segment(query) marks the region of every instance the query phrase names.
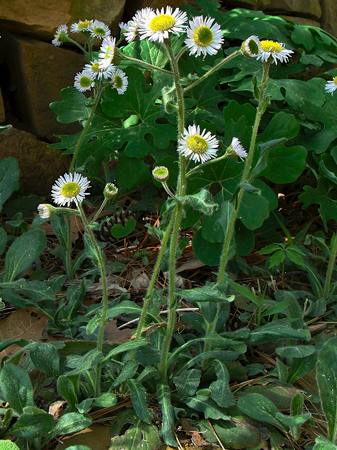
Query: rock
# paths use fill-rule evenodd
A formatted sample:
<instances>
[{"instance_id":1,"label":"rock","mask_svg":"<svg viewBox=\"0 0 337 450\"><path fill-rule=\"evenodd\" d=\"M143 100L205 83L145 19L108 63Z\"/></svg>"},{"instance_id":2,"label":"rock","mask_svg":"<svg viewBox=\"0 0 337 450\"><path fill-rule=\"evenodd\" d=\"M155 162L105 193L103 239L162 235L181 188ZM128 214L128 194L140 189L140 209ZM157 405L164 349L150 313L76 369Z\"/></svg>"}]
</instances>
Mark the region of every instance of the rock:
<instances>
[{"instance_id":1,"label":"rock","mask_svg":"<svg viewBox=\"0 0 337 450\"><path fill-rule=\"evenodd\" d=\"M85 63L84 56L73 51L55 47L51 44L17 36L4 35L1 40L4 61L6 81L2 87L3 96L7 98L11 108L13 116L20 119L26 126L27 131L31 132L41 139L48 141L55 141L54 134L73 134L81 130L80 124L61 124L57 122L55 113L48 108L51 102L62 100L60 92L63 88L73 85L74 77L83 67Z\"/></svg>"},{"instance_id":2,"label":"rock","mask_svg":"<svg viewBox=\"0 0 337 450\"><path fill-rule=\"evenodd\" d=\"M337 35L337 25L336 21L337 13L337 4L335 0L330 1L326 0L321 2L322 12L322 14L321 25L323 29L335 36Z\"/></svg>"},{"instance_id":3,"label":"rock","mask_svg":"<svg viewBox=\"0 0 337 450\"><path fill-rule=\"evenodd\" d=\"M0 13L1 29L19 34L26 34L46 40L50 41L59 25L64 24L69 25L80 20L89 19L95 19L104 21L111 29L113 33L118 33L118 24L121 20L125 4L125 0L93 0L89 1L67 0L33 0L0 0Z\"/></svg>"},{"instance_id":4,"label":"rock","mask_svg":"<svg viewBox=\"0 0 337 450\"><path fill-rule=\"evenodd\" d=\"M6 119L5 108L2 93L1 88L0 90L0 122L1 124L5 122Z\"/></svg>"},{"instance_id":5,"label":"rock","mask_svg":"<svg viewBox=\"0 0 337 450\"><path fill-rule=\"evenodd\" d=\"M10 128L0 133L0 153L2 158L11 156L17 159L20 169L20 181L21 191L23 195L28 195L35 194L39 196L49 196L53 184L58 177L68 171L70 163L70 159L66 156L62 156L60 150L48 148L47 143L40 141L30 133L12 128Z\"/></svg>"},{"instance_id":6,"label":"rock","mask_svg":"<svg viewBox=\"0 0 337 450\"><path fill-rule=\"evenodd\" d=\"M322 12L319 0L272 0L266 10L268 13L277 14L285 14L289 13L292 15L297 15L307 17L314 19L320 19Z\"/></svg>"},{"instance_id":7,"label":"rock","mask_svg":"<svg viewBox=\"0 0 337 450\"><path fill-rule=\"evenodd\" d=\"M302 17L293 16L283 15L279 15L279 17L283 18L283 19L291 21L295 23L306 25L310 26L319 27L321 26L319 22L314 20Z\"/></svg>"},{"instance_id":8,"label":"rock","mask_svg":"<svg viewBox=\"0 0 337 450\"><path fill-rule=\"evenodd\" d=\"M264 11L269 4L270 4L271 0L229 0L227 1L226 2L226 7L239 8L246 8L254 10L262 10Z\"/></svg>"}]
</instances>

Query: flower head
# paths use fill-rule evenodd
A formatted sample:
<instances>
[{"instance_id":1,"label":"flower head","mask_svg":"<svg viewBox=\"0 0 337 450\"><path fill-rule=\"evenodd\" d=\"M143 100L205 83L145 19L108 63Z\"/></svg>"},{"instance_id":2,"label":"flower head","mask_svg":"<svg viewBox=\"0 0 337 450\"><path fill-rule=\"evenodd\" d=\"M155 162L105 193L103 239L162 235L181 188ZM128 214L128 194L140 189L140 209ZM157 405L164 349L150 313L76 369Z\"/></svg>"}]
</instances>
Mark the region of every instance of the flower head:
<instances>
[{"instance_id":1,"label":"flower head","mask_svg":"<svg viewBox=\"0 0 337 450\"><path fill-rule=\"evenodd\" d=\"M68 27L65 25L60 25L57 29L55 33L54 38L52 41L52 44L57 47L62 45L63 42L65 42L69 41L68 31Z\"/></svg>"},{"instance_id":2,"label":"flower head","mask_svg":"<svg viewBox=\"0 0 337 450\"><path fill-rule=\"evenodd\" d=\"M260 51L261 44L259 38L256 36L252 35L242 43L241 47L241 51L243 55L249 58L255 58L259 55Z\"/></svg>"},{"instance_id":3,"label":"flower head","mask_svg":"<svg viewBox=\"0 0 337 450\"><path fill-rule=\"evenodd\" d=\"M85 67L85 72L89 72L93 75L94 79L101 79L99 80L106 79L110 79L112 76L114 70L114 66L111 64L109 65L105 68L101 68L98 61L91 61L90 63L86 64L85 63L84 69Z\"/></svg>"},{"instance_id":4,"label":"flower head","mask_svg":"<svg viewBox=\"0 0 337 450\"><path fill-rule=\"evenodd\" d=\"M39 215L42 219L48 219L54 215L55 215L56 209L52 205L48 204L39 204L37 208Z\"/></svg>"},{"instance_id":5,"label":"flower head","mask_svg":"<svg viewBox=\"0 0 337 450\"><path fill-rule=\"evenodd\" d=\"M139 27L140 25L148 15L151 11L153 12L152 8L148 7L147 7L137 11L134 16L127 24L123 24L123 25L125 29L124 35L127 42L129 43L135 40L135 39L139 34Z\"/></svg>"},{"instance_id":6,"label":"flower head","mask_svg":"<svg viewBox=\"0 0 337 450\"><path fill-rule=\"evenodd\" d=\"M157 9L156 12L150 9L139 23L139 34L141 39L147 38L151 41L157 41L163 44L164 39L168 39L170 33L178 34L185 31L186 26L187 16L185 12L183 12L177 8L173 11L171 6L166 6L166 11L163 7L161 10Z\"/></svg>"},{"instance_id":7,"label":"flower head","mask_svg":"<svg viewBox=\"0 0 337 450\"><path fill-rule=\"evenodd\" d=\"M224 41L221 32L220 26L216 23L213 24L214 20L213 18L203 18L203 16L198 16L189 22L189 28L187 28L187 34L188 38L184 41L190 51L190 55L194 54L197 56L204 55L204 58L207 54L211 55L215 55L221 47Z\"/></svg>"},{"instance_id":8,"label":"flower head","mask_svg":"<svg viewBox=\"0 0 337 450\"><path fill-rule=\"evenodd\" d=\"M103 41L99 51L99 64L100 68L106 68L111 64L112 64L115 56L116 48L116 38L112 38L109 36L103 39Z\"/></svg>"},{"instance_id":9,"label":"flower head","mask_svg":"<svg viewBox=\"0 0 337 450\"><path fill-rule=\"evenodd\" d=\"M82 202L86 195L90 194L85 192L90 186L89 180L77 173L64 174L64 176L60 176L56 181L52 188L51 196L56 204L62 206L66 205L69 207L70 203L73 202L77 203Z\"/></svg>"},{"instance_id":10,"label":"flower head","mask_svg":"<svg viewBox=\"0 0 337 450\"><path fill-rule=\"evenodd\" d=\"M164 166L157 166L152 170L152 174L156 181L162 182L166 182L169 178L169 170Z\"/></svg>"},{"instance_id":11,"label":"flower head","mask_svg":"<svg viewBox=\"0 0 337 450\"><path fill-rule=\"evenodd\" d=\"M117 68L115 68L111 75L113 86L116 90L117 90L118 94L124 94L127 88L128 84L128 78L125 73L121 70Z\"/></svg>"},{"instance_id":12,"label":"flower head","mask_svg":"<svg viewBox=\"0 0 337 450\"><path fill-rule=\"evenodd\" d=\"M230 145L227 149L226 151L226 155L229 157L233 156L237 156L242 160L248 156L248 155L244 148L240 142L238 138L234 137Z\"/></svg>"},{"instance_id":13,"label":"flower head","mask_svg":"<svg viewBox=\"0 0 337 450\"><path fill-rule=\"evenodd\" d=\"M196 162L199 162L203 163L208 160L216 157L217 152L219 143L217 139L204 129L201 133L199 125L192 125L188 127L188 130L185 129L182 137L178 141L178 152L184 156L189 158Z\"/></svg>"},{"instance_id":14,"label":"flower head","mask_svg":"<svg viewBox=\"0 0 337 450\"><path fill-rule=\"evenodd\" d=\"M113 183L107 183L105 186L103 193L105 198L107 199L111 199L115 197L117 195L118 191L118 190L117 186Z\"/></svg>"},{"instance_id":15,"label":"flower head","mask_svg":"<svg viewBox=\"0 0 337 450\"><path fill-rule=\"evenodd\" d=\"M94 79L95 81L95 78L93 74L88 70L83 70L83 71L76 74L74 83L74 87L80 91L80 92L84 92L90 90L95 84Z\"/></svg>"},{"instance_id":16,"label":"flower head","mask_svg":"<svg viewBox=\"0 0 337 450\"><path fill-rule=\"evenodd\" d=\"M278 60L282 63L285 62L287 63L293 52L294 51L285 49L285 44L268 40L262 40L260 43L260 51L257 57L258 61L260 58L263 62L267 62L271 57L276 65Z\"/></svg>"},{"instance_id":17,"label":"flower head","mask_svg":"<svg viewBox=\"0 0 337 450\"><path fill-rule=\"evenodd\" d=\"M94 20L92 24L89 29L90 29L91 36L94 38L102 39L110 35L111 33L107 25L104 23L100 21L96 20Z\"/></svg>"},{"instance_id":18,"label":"flower head","mask_svg":"<svg viewBox=\"0 0 337 450\"><path fill-rule=\"evenodd\" d=\"M93 23L93 21L91 20L82 20L84 21L80 21L71 25L71 32L76 33L85 32L89 32L91 31L91 27Z\"/></svg>"},{"instance_id":19,"label":"flower head","mask_svg":"<svg viewBox=\"0 0 337 450\"><path fill-rule=\"evenodd\" d=\"M333 96L333 92L337 89L337 76L332 79L334 80L327 81L327 82L325 86L325 91L332 94Z\"/></svg>"}]
</instances>

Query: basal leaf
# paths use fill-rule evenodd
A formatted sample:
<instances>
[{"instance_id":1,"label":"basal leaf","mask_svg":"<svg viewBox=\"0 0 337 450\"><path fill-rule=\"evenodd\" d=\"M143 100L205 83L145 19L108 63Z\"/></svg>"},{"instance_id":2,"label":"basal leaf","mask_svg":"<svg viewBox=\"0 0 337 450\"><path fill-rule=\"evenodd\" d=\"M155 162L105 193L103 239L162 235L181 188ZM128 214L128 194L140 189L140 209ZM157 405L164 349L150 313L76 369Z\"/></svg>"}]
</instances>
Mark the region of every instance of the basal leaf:
<instances>
[{"instance_id":1,"label":"basal leaf","mask_svg":"<svg viewBox=\"0 0 337 450\"><path fill-rule=\"evenodd\" d=\"M272 402L262 395L255 393L245 395L239 399L238 404L239 409L243 412L248 416L263 423L267 423L278 426L281 426L280 422L274 417L278 412L278 408Z\"/></svg>"},{"instance_id":2,"label":"basal leaf","mask_svg":"<svg viewBox=\"0 0 337 450\"><path fill-rule=\"evenodd\" d=\"M145 423L138 419L135 424L130 427L124 434L120 436L116 436L112 438L112 444L109 450L158 450L161 446L161 442L158 433L158 429L154 425L150 425Z\"/></svg>"},{"instance_id":3,"label":"basal leaf","mask_svg":"<svg viewBox=\"0 0 337 450\"><path fill-rule=\"evenodd\" d=\"M12 157L4 158L0 161L0 211L2 206L5 202L10 196L14 190L18 189L20 170L16 159Z\"/></svg>"},{"instance_id":4,"label":"basal leaf","mask_svg":"<svg viewBox=\"0 0 337 450\"><path fill-rule=\"evenodd\" d=\"M35 413L23 413L18 419L12 427L10 427L10 433L18 437L21 437L26 439L41 438L45 436L52 428L54 424L54 417L50 414L45 413L43 410L38 410L38 408L35 408Z\"/></svg>"},{"instance_id":5,"label":"basal leaf","mask_svg":"<svg viewBox=\"0 0 337 450\"><path fill-rule=\"evenodd\" d=\"M173 382L176 387L178 395L181 399L185 397L193 396L196 392L199 386L201 377L201 371L196 369L192 369L190 370L186 370L182 371L178 376L173 377Z\"/></svg>"},{"instance_id":6,"label":"basal leaf","mask_svg":"<svg viewBox=\"0 0 337 450\"><path fill-rule=\"evenodd\" d=\"M203 413L205 418L215 419L230 420L230 416L228 416L223 408L218 406L216 402L209 397L204 395L197 395L197 396L186 399L185 402L189 408L190 408Z\"/></svg>"},{"instance_id":7,"label":"basal leaf","mask_svg":"<svg viewBox=\"0 0 337 450\"><path fill-rule=\"evenodd\" d=\"M229 387L229 379L230 379L228 370L224 363L218 360L214 360L211 364L214 367L217 380L212 382L209 387L211 393L211 397L220 407L227 408L235 404L235 400L233 395Z\"/></svg>"},{"instance_id":8,"label":"basal leaf","mask_svg":"<svg viewBox=\"0 0 337 450\"><path fill-rule=\"evenodd\" d=\"M152 419L152 415L147 405L146 398L146 391L143 385L137 380L133 379L129 379L127 382L127 385L130 391L131 395L132 404L135 411L138 417L143 421L149 424L151 424Z\"/></svg>"},{"instance_id":9,"label":"basal leaf","mask_svg":"<svg viewBox=\"0 0 337 450\"><path fill-rule=\"evenodd\" d=\"M2 369L0 373L0 381L1 391L5 399L19 416L23 413L23 409L27 406L33 406L33 387L28 374L27 371L18 366L11 364L7 364Z\"/></svg>"}]
</instances>

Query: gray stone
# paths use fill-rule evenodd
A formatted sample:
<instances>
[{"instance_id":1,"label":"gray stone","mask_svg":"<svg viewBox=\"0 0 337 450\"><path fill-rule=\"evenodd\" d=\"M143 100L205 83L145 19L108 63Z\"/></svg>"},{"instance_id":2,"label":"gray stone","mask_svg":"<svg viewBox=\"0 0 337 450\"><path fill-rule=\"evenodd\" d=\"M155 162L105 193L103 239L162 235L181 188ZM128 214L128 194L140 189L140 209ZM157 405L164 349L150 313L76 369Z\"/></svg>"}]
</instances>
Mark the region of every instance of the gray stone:
<instances>
[{"instance_id":1,"label":"gray stone","mask_svg":"<svg viewBox=\"0 0 337 450\"><path fill-rule=\"evenodd\" d=\"M337 36L337 20L336 22L337 14L337 4L336 0L322 0L321 3L322 10L322 14L321 25L323 29L335 36Z\"/></svg>"},{"instance_id":2,"label":"gray stone","mask_svg":"<svg viewBox=\"0 0 337 450\"><path fill-rule=\"evenodd\" d=\"M246 8L254 10L265 10L269 4L270 4L271 0L229 0L225 2L226 7L239 8Z\"/></svg>"},{"instance_id":3,"label":"gray stone","mask_svg":"<svg viewBox=\"0 0 337 450\"><path fill-rule=\"evenodd\" d=\"M12 128L10 128L0 133L0 150L1 158L10 157L14 157L18 162L20 170L20 182L21 192L25 195L35 194L41 196L46 196L50 195L51 188L57 178L65 173L69 171L70 159L68 156L62 156L60 150L48 148L47 143L40 141L30 133Z\"/></svg>"},{"instance_id":4,"label":"gray stone","mask_svg":"<svg viewBox=\"0 0 337 450\"><path fill-rule=\"evenodd\" d=\"M316 19L320 19L322 12L319 0L272 0L266 10L268 13L283 14L297 15Z\"/></svg>"}]
</instances>

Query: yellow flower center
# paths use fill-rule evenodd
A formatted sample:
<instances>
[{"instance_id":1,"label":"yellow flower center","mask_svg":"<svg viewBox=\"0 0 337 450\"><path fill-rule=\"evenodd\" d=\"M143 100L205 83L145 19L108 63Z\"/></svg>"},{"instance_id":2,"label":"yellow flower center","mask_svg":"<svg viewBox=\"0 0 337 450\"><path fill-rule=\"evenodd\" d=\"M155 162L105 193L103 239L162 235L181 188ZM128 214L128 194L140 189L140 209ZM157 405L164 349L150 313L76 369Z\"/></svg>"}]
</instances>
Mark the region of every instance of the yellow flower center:
<instances>
[{"instance_id":1,"label":"yellow flower center","mask_svg":"<svg viewBox=\"0 0 337 450\"><path fill-rule=\"evenodd\" d=\"M88 20L84 20L86 21L82 21L78 23L77 27L80 31L81 30L88 28L91 24L92 26L92 21Z\"/></svg>"},{"instance_id":2,"label":"yellow flower center","mask_svg":"<svg viewBox=\"0 0 337 450\"><path fill-rule=\"evenodd\" d=\"M282 46L277 42L272 41L268 40L264 40L262 41L261 42L261 50L265 52L278 53L280 53L282 50Z\"/></svg>"},{"instance_id":3,"label":"yellow flower center","mask_svg":"<svg viewBox=\"0 0 337 450\"><path fill-rule=\"evenodd\" d=\"M81 189L80 185L78 183L74 182L68 182L64 184L61 189L61 195L65 198L73 198L77 196L80 193Z\"/></svg>"},{"instance_id":4,"label":"yellow flower center","mask_svg":"<svg viewBox=\"0 0 337 450\"><path fill-rule=\"evenodd\" d=\"M336 86L337 84L337 76L335 77L334 77L333 81Z\"/></svg>"},{"instance_id":5,"label":"yellow flower center","mask_svg":"<svg viewBox=\"0 0 337 450\"><path fill-rule=\"evenodd\" d=\"M85 75L81 77L79 81L80 86L84 88L90 87L92 84L92 79L88 76Z\"/></svg>"},{"instance_id":6,"label":"yellow flower center","mask_svg":"<svg viewBox=\"0 0 337 450\"><path fill-rule=\"evenodd\" d=\"M99 66L98 62L96 62L92 64L91 68L92 72L98 73L102 72L102 71Z\"/></svg>"},{"instance_id":7,"label":"yellow flower center","mask_svg":"<svg viewBox=\"0 0 337 450\"><path fill-rule=\"evenodd\" d=\"M198 135L193 135L186 139L186 141L187 147L193 152L198 154L202 154L206 152L208 148L208 144L206 140L202 136Z\"/></svg>"},{"instance_id":8,"label":"yellow flower center","mask_svg":"<svg viewBox=\"0 0 337 450\"><path fill-rule=\"evenodd\" d=\"M164 14L161 14L161 15L154 17L151 21L149 25L150 29L154 32L163 32L169 30L175 25L176 21L172 16Z\"/></svg>"},{"instance_id":9,"label":"yellow flower center","mask_svg":"<svg viewBox=\"0 0 337 450\"><path fill-rule=\"evenodd\" d=\"M106 32L104 28L100 27L96 27L92 30L93 32L96 36L105 36L106 34Z\"/></svg>"},{"instance_id":10,"label":"yellow flower center","mask_svg":"<svg viewBox=\"0 0 337 450\"><path fill-rule=\"evenodd\" d=\"M196 44L200 46L205 47L209 46L214 40L214 35L210 28L204 25L202 25L195 30L193 37Z\"/></svg>"},{"instance_id":11,"label":"yellow flower center","mask_svg":"<svg viewBox=\"0 0 337 450\"><path fill-rule=\"evenodd\" d=\"M114 84L117 89L121 89L123 86L123 80L121 76L117 75L115 75L114 78Z\"/></svg>"}]
</instances>

